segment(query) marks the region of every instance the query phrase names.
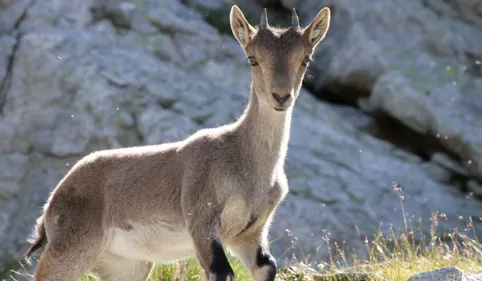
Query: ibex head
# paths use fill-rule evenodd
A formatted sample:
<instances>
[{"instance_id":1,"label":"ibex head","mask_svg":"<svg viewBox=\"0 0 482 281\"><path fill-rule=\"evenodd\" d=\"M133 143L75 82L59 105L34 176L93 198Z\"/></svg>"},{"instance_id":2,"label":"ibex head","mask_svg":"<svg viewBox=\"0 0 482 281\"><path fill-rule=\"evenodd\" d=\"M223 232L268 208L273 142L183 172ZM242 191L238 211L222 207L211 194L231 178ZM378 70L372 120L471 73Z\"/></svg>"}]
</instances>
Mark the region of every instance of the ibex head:
<instances>
[{"instance_id":1,"label":"ibex head","mask_svg":"<svg viewBox=\"0 0 482 281\"><path fill-rule=\"evenodd\" d=\"M292 12L292 25L288 28L278 28L269 26L266 8L263 10L259 25L255 27L249 24L244 15L235 4L230 11L230 21L232 32L244 50L251 68L255 91L261 101L266 103L278 111L284 111L292 106L299 93L300 87L312 55L317 45L325 36L329 28L330 20L330 10L326 7L320 10L311 23L305 28L301 28L295 8Z\"/></svg>"}]
</instances>

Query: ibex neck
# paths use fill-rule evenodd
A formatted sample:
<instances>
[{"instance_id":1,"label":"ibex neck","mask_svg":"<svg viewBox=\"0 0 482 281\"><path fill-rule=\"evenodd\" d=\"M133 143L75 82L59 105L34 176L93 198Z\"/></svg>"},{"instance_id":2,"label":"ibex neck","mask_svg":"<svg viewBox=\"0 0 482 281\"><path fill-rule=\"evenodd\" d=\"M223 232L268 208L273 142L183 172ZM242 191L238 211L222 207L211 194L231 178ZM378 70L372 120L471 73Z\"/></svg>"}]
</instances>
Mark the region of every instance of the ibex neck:
<instances>
[{"instance_id":1,"label":"ibex neck","mask_svg":"<svg viewBox=\"0 0 482 281\"><path fill-rule=\"evenodd\" d=\"M254 87L251 87L250 100L246 110L237 122L236 129L246 146L245 147L253 160L253 164L262 170L261 173L271 173L278 166L283 165L286 156L289 137L292 112L292 107L283 112L278 112L272 107L259 99L255 91Z\"/></svg>"}]
</instances>

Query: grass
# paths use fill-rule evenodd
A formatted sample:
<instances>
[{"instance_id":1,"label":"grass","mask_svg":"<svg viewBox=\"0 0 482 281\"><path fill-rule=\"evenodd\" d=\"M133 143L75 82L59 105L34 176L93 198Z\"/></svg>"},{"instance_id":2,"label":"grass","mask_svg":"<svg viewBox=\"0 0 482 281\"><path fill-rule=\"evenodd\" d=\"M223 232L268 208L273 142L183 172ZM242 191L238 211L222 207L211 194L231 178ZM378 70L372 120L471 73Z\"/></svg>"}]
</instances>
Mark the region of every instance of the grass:
<instances>
[{"instance_id":1,"label":"grass","mask_svg":"<svg viewBox=\"0 0 482 281\"><path fill-rule=\"evenodd\" d=\"M397 235L391 228L386 235L382 235L380 231L370 242L367 238L365 244L367 254L366 258L351 257L351 267L355 272L371 274L374 280L382 280L405 281L411 276L420 272L433 270L441 268L454 266L466 273L476 273L482 271L482 245L475 239L470 238L466 233L462 233L455 230L451 233L447 233L440 237L435 236L435 230L441 216L435 213L432 219L431 237L426 244L421 240L416 238L415 232L412 228ZM325 270L329 273L342 273L347 271L343 265L346 264L343 251L335 244L335 254L331 256L330 262L320 270ZM467 231L473 231L473 222L469 223ZM419 232L419 237L423 235Z\"/></svg>"},{"instance_id":2,"label":"grass","mask_svg":"<svg viewBox=\"0 0 482 281\"><path fill-rule=\"evenodd\" d=\"M378 280L405 281L411 276L420 272L455 266L465 273L482 273L482 246L476 237L473 218L468 217L468 223L463 230L455 229L440 236L436 235L439 224L448 218L442 213L434 213L431 218L430 232L427 238L422 229L422 219L419 220L416 228L409 228L405 216L405 211L403 207L403 198L401 194L400 201L403 217L405 222L403 230L396 233L391 227L386 234L380 231L370 239L365 237L365 247L363 257L352 255L348 258L349 253L344 246L330 240L329 234L324 237L322 246L326 248L330 254L327 262L316 264L307 258L299 260L293 255L290 265L279 269L276 280L297 281L320 280L361 280L363 279L335 279L335 274L346 274L350 272L365 273L372 277L363 280ZM204 273L193 257L170 265L157 265L152 272L149 281L204 281ZM239 262L234 257L227 255L235 274L235 281L252 281L251 277ZM94 277L86 275L79 281L96 281ZM293 245L278 258L278 261L291 249L297 245L296 237ZM401 187L394 182L394 190L401 193ZM14 275L21 273L13 271L12 280L17 280ZM27 276L28 280L33 280L32 276ZM286 232L291 235L290 231Z\"/></svg>"}]
</instances>

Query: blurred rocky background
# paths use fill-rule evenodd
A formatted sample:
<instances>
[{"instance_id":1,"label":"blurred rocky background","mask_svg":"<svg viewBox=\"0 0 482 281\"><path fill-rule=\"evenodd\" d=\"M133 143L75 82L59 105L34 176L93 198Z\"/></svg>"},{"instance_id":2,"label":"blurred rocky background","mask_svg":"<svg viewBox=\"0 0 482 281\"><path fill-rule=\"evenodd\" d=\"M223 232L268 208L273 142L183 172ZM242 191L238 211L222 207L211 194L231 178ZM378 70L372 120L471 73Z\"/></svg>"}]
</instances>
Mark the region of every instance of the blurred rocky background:
<instances>
[{"instance_id":1,"label":"blurred rocky background","mask_svg":"<svg viewBox=\"0 0 482 281\"><path fill-rule=\"evenodd\" d=\"M26 246L25 241L50 191L78 159L94 150L157 143L182 139L200 128L233 122L242 112L247 102L250 77L249 67L229 28L229 9L233 3L239 5L253 25L258 23L262 7L267 7L271 25L287 25L290 21L290 8L296 8L304 25L308 24L320 8L327 6L332 10L332 22L326 38L319 46L295 110L286 169L292 189L276 215L271 234L273 255L281 259L308 256L313 260L324 261L327 257L326 237L362 254L364 239L392 226L395 231L404 228L403 204L408 225L416 227L420 218L425 234L434 222L431 214L438 211L439 231L466 230L472 216L475 230L482 234L482 97L482 0L244 0L133 0L129 1L73 0L0 0L0 273L16 267Z\"/></svg>"}]
</instances>

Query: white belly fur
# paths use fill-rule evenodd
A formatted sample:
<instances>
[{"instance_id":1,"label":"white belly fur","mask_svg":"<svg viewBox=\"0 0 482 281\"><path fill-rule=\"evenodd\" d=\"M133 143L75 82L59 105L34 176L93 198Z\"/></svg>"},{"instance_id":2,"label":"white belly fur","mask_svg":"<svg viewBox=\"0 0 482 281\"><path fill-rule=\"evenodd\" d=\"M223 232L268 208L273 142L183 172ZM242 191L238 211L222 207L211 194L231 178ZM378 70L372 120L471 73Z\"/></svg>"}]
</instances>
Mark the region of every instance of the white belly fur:
<instances>
[{"instance_id":1,"label":"white belly fur","mask_svg":"<svg viewBox=\"0 0 482 281\"><path fill-rule=\"evenodd\" d=\"M113 229L112 239L110 243L109 251L125 258L130 259L146 261L150 261L156 263L169 263L195 255L194 245L190 236L185 228L174 229L168 228L162 224L154 224L146 225L132 224L133 229L128 231L116 228Z\"/></svg>"}]
</instances>

